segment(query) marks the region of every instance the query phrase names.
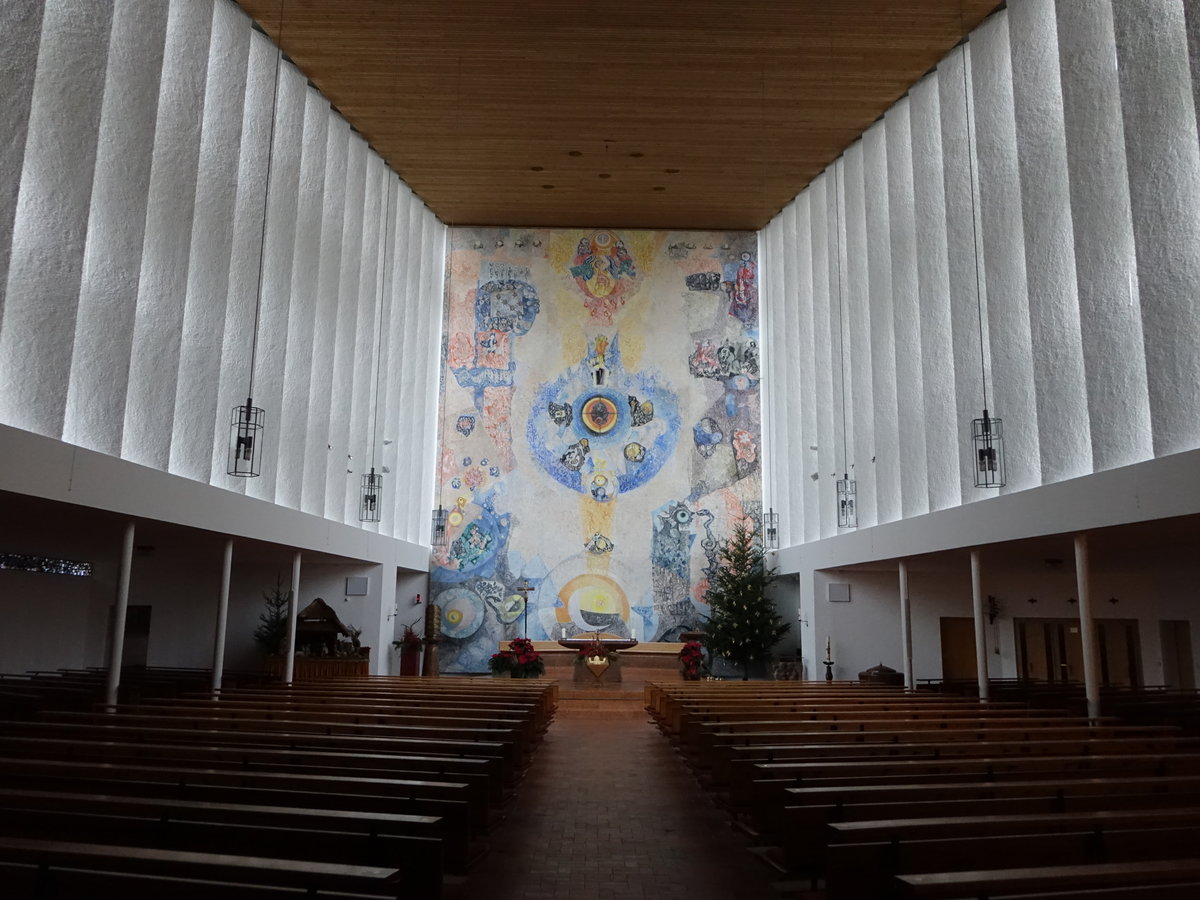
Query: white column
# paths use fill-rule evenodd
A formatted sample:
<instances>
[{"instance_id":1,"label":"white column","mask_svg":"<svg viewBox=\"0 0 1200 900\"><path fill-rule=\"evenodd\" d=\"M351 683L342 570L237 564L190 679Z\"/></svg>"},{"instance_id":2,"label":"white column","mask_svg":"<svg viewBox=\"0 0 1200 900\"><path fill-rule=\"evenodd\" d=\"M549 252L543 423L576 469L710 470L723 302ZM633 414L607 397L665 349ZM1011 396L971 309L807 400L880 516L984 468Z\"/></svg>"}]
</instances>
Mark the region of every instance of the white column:
<instances>
[{"instance_id":1,"label":"white column","mask_svg":"<svg viewBox=\"0 0 1200 900\"><path fill-rule=\"evenodd\" d=\"M906 689L912 690L915 686L913 674L912 657L912 639L910 605L908 582L908 570L906 560L899 560L899 569L900 613L904 682Z\"/></svg>"},{"instance_id":2,"label":"white column","mask_svg":"<svg viewBox=\"0 0 1200 900\"><path fill-rule=\"evenodd\" d=\"M233 550L233 538L227 538L224 548L220 590L214 641L211 688L214 696L219 694L222 684L224 658L227 626L228 608Z\"/></svg>"},{"instance_id":3,"label":"white column","mask_svg":"<svg viewBox=\"0 0 1200 900\"><path fill-rule=\"evenodd\" d=\"M1093 718L1100 715L1099 677L1100 679L1099 650L1096 638L1096 629L1090 599L1090 593L1087 534L1077 534L1074 540L1074 545L1078 598L1084 669L1084 676L1088 715Z\"/></svg>"},{"instance_id":4,"label":"white column","mask_svg":"<svg viewBox=\"0 0 1200 900\"><path fill-rule=\"evenodd\" d=\"M135 522L129 521L126 525L123 541L117 590L112 619L105 698L106 705L110 710L116 706L122 665L124 636L128 603L135 530Z\"/></svg>"},{"instance_id":5,"label":"white column","mask_svg":"<svg viewBox=\"0 0 1200 900\"><path fill-rule=\"evenodd\" d=\"M289 685L293 682L294 670L295 646L297 627L300 575L302 553L296 550L293 557L288 630L288 638L285 650L285 669L284 682Z\"/></svg>"},{"instance_id":6,"label":"white column","mask_svg":"<svg viewBox=\"0 0 1200 900\"><path fill-rule=\"evenodd\" d=\"M980 701L989 699L989 692L986 637L981 580L980 551L976 548L971 550L970 559L971 571L973 609L975 629L977 672Z\"/></svg>"}]
</instances>

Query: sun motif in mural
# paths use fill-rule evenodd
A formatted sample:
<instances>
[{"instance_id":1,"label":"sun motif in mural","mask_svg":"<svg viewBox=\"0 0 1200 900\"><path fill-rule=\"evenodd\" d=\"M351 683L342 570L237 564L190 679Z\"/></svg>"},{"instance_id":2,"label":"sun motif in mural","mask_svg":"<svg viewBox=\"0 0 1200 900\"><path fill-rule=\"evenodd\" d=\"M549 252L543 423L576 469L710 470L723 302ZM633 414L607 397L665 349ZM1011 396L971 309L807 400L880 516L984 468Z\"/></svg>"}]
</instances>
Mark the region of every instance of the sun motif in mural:
<instances>
[{"instance_id":1,"label":"sun motif in mural","mask_svg":"<svg viewBox=\"0 0 1200 900\"><path fill-rule=\"evenodd\" d=\"M618 338L597 338L583 359L557 379L541 387L534 396L527 434L533 459L560 484L605 503L646 483L660 470L675 449L680 430L679 404L673 392L660 383L660 376L651 370L630 374L623 367ZM604 352L604 387L597 387L595 374L597 357ZM603 341L603 352L595 346Z\"/></svg>"}]
</instances>

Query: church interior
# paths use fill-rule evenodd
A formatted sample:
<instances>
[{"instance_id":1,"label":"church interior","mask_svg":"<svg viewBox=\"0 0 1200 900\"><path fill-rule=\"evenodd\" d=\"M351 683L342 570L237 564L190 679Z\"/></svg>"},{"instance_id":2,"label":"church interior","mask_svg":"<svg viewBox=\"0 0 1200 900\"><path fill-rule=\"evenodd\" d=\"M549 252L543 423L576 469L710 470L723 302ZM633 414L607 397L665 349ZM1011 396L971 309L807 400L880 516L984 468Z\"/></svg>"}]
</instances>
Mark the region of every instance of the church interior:
<instances>
[{"instance_id":1,"label":"church interior","mask_svg":"<svg viewBox=\"0 0 1200 900\"><path fill-rule=\"evenodd\" d=\"M1200 542L1200 4L1197 0L833 0L607 4L281 0L11 0L0 12L0 712L0 872L29 896L246 896L743 897L1191 896L1199 883L1199 715ZM93 847L113 817L154 817L146 803L61 817L53 791L93 796L115 788L33 763L84 766L75 743L111 738L106 765L134 766L115 746L147 741L199 770L218 760L173 750L171 714L270 720L367 728L259 761L264 780L169 802L283 804L284 779L344 765L342 777L451 784L402 808L439 825L390 822L387 853L412 880L365 873L383 851L352 844L330 810L280 822L189 820L158 860L116 863ZM789 629L748 681L713 657L709 680L683 680L678 653L704 630L723 545L740 524L755 529L776 578L769 597ZM1175 802L1122 799L970 808L974 815L1093 815L1060 826L1094 835L1078 853L1040 820L1000 839L972 822L949 782L1116 777L1125 775ZM840 716L847 729L927 746L921 727L1005 729L984 754L947 741L917 795L918 754L890 764L787 735ZM548 667L537 680L487 678L508 642L529 639ZM199 849L236 853L228 841L261 828L266 865L211 869ZM853 778L855 790L892 788L874 814L819 817ZM1017 871L1009 852L1037 879L920 880L934 858L954 869ZM954 827L882 828L926 803ZM382 826L401 787L379 787L376 805L344 806ZM596 667L575 651L595 635L620 650ZM495 741L495 756L429 748L434 741ZM974 836L985 855L937 842Z\"/></svg>"}]
</instances>

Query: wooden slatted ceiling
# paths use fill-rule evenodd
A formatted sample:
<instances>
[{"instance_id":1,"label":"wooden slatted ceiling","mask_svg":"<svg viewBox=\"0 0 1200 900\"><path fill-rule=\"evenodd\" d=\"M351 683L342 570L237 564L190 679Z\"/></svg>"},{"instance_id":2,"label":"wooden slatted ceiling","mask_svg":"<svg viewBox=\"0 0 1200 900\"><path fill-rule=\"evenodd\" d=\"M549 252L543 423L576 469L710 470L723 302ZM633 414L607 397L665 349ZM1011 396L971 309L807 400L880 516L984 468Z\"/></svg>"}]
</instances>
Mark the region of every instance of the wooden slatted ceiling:
<instances>
[{"instance_id":1,"label":"wooden slatted ceiling","mask_svg":"<svg viewBox=\"0 0 1200 900\"><path fill-rule=\"evenodd\" d=\"M457 225L757 229L768 221L1001 2L996 0L612 0L599 4L530 0L508 3L475 0L239 0L315 84L445 223Z\"/></svg>"}]
</instances>

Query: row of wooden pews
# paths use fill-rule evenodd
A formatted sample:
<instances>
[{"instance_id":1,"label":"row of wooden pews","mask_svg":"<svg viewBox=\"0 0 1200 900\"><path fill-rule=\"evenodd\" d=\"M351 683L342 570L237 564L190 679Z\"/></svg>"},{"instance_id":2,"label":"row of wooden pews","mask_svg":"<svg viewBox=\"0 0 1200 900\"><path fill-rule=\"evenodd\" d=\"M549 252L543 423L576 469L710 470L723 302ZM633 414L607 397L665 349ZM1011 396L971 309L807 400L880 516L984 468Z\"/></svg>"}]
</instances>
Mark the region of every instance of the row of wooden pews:
<instances>
[{"instance_id":1,"label":"row of wooden pews","mask_svg":"<svg viewBox=\"0 0 1200 900\"><path fill-rule=\"evenodd\" d=\"M259 685L223 690L218 700L201 690L148 699L111 710L46 708L34 716L0 722L0 872L7 900L94 896L198 898L353 897L449 898L463 895L470 868L486 850L488 831L495 827L554 715L558 689L553 682L443 677L353 679L278 687Z\"/></svg>"},{"instance_id":2,"label":"row of wooden pews","mask_svg":"<svg viewBox=\"0 0 1200 900\"><path fill-rule=\"evenodd\" d=\"M976 699L843 682L684 682L646 685L646 708L706 786L755 840L757 853L781 872L780 891L833 900L873 900L877 898L1167 898L1195 896L1200 889L1200 740L1166 724L1125 724L1114 718L1091 719L1012 701L981 703Z\"/></svg>"}]
</instances>

